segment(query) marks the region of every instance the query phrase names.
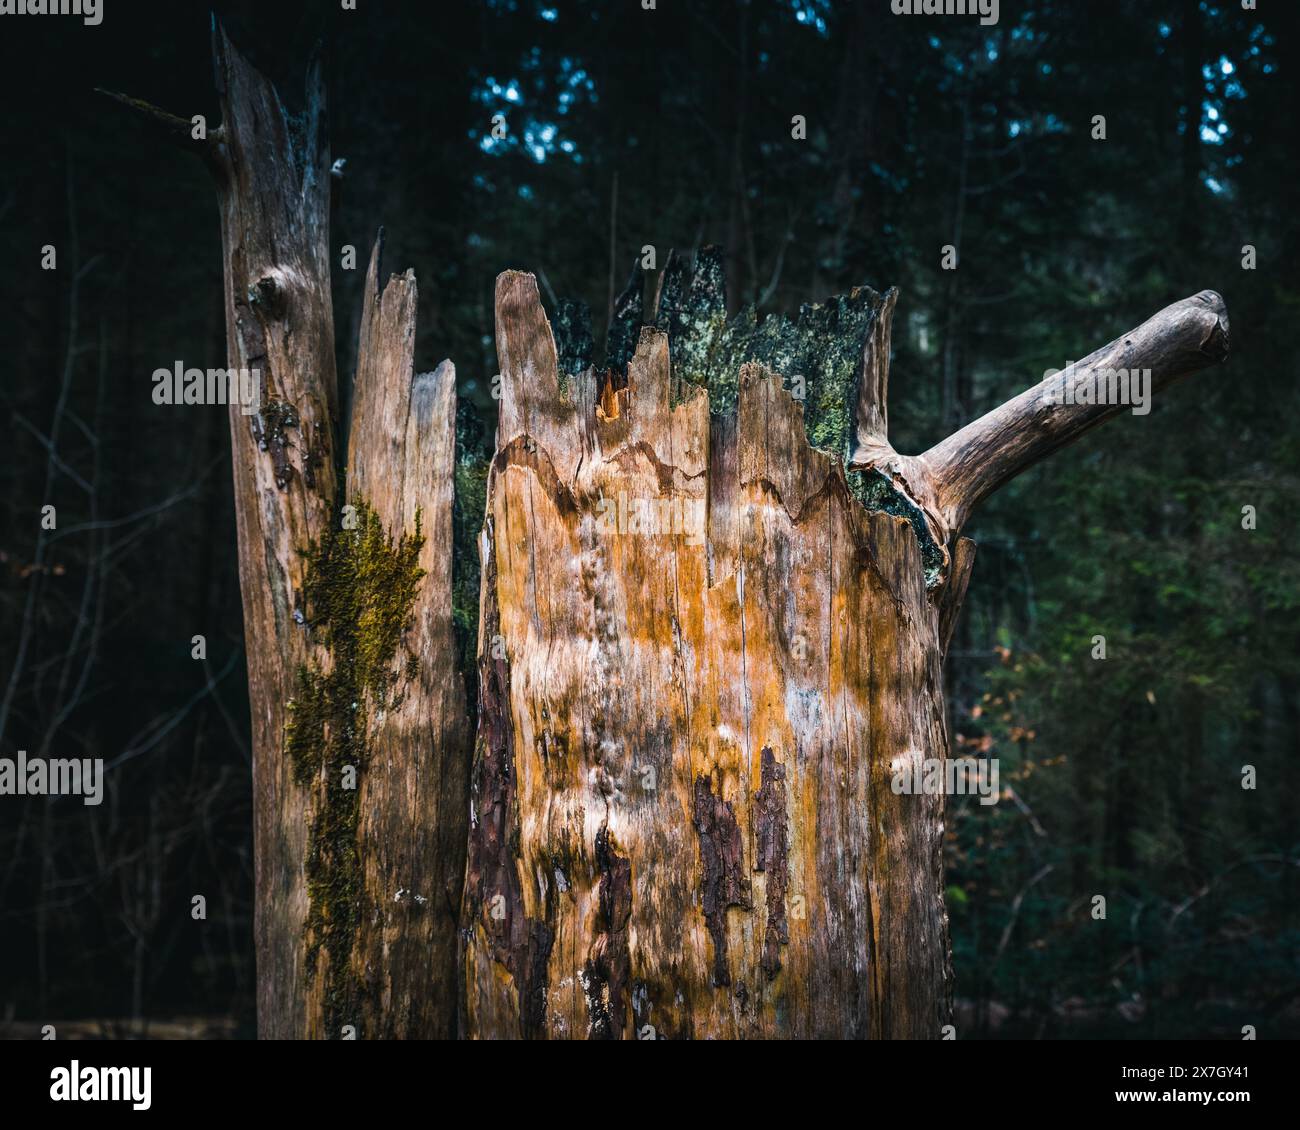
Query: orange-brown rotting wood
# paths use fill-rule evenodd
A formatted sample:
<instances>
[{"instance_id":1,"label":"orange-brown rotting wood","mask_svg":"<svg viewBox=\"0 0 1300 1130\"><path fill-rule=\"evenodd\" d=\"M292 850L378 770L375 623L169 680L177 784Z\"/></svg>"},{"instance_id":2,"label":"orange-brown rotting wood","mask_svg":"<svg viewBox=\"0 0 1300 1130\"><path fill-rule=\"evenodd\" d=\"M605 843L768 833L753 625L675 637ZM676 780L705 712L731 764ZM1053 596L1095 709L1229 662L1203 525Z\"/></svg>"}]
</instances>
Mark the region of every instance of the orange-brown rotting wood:
<instances>
[{"instance_id":1,"label":"orange-brown rotting wood","mask_svg":"<svg viewBox=\"0 0 1300 1130\"><path fill-rule=\"evenodd\" d=\"M503 384L497 454L489 480L480 653L485 687L474 779L465 950L468 1034L570 1037L936 1036L947 1014L947 941L941 882L942 798L894 796L891 763L905 753L941 758L945 747L937 602L926 591L916 538L904 519L866 511L848 492L840 462L808 446L801 411L776 376L746 365L734 417L711 419L704 390L673 385L666 336L643 329L624 389L613 392L589 369L560 393L553 340L531 276L508 272L498 283L498 338Z\"/></svg>"}]
</instances>

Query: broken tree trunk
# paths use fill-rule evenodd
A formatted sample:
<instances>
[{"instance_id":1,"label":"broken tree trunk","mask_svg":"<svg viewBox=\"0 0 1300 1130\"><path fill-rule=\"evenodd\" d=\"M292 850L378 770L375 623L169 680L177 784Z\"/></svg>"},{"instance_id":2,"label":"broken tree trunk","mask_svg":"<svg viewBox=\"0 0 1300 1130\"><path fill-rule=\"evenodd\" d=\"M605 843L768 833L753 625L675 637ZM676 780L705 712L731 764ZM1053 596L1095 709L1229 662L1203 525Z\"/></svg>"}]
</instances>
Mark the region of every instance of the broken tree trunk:
<instances>
[{"instance_id":1,"label":"broken tree trunk","mask_svg":"<svg viewBox=\"0 0 1300 1130\"><path fill-rule=\"evenodd\" d=\"M145 122L203 157L217 180L223 227L229 365L261 373L260 410L229 409L253 730L258 1012L262 1036L442 1036L460 1026L468 1036L937 1036L951 1014L950 960L943 897L943 795L895 795L891 778L909 760L947 757L941 664L973 565L973 544L959 533L972 508L1001 483L1122 407L1071 395L1113 368L1151 368L1156 388L1227 355L1227 314L1212 291L1183 302L914 458L894 452L885 428L890 323L897 294L861 289L786 319L726 318L719 255L669 263L644 329L638 317L639 278L616 300L608 377L589 368L587 319L570 309L559 351L530 276L507 272L497 283L497 340L503 392L482 535L478 736L467 784L468 734L453 646L451 558L456 393L451 365L414 375L415 280L409 273L382 286L378 244L367 276L352 432L340 457L328 252L328 165L319 70L312 69L305 112L290 117L275 92L215 30L223 125L193 140L188 121L116 95Z\"/></svg>"},{"instance_id":2,"label":"broken tree trunk","mask_svg":"<svg viewBox=\"0 0 1300 1130\"><path fill-rule=\"evenodd\" d=\"M498 279L496 313L503 397L482 542L479 729L475 755L465 921L466 1033L479 1037L939 1037L951 1014L950 956L943 893L944 796L895 794L890 781L907 760L947 757L941 662L973 563L973 543L957 535L971 507L997 485L1119 408L1048 404L1046 381L917 458L896 456L886 437L886 389L894 293L859 292L801 312L798 324L746 314L726 323L719 256L703 252L693 272L669 265L652 327L641 332L623 382L589 370L563 374L532 276L509 272ZM1056 380L1079 381L1097 367L1153 367L1156 387L1226 355L1226 317L1219 297L1207 292L1170 308ZM862 478L850 484L837 457L851 442Z\"/></svg>"},{"instance_id":3,"label":"broken tree trunk","mask_svg":"<svg viewBox=\"0 0 1300 1130\"><path fill-rule=\"evenodd\" d=\"M163 133L198 152L215 175L222 219L229 366L260 373L260 407L254 415L230 405L233 476L254 748L255 928L258 1028L262 1037L437 1037L454 1033L456 928L465 855L469 729L451 625L451 538L456 379L450 362L417 376L413 369L416 287L411 273L382 285L377 242L367 280L345 482L341 482L329 258L329 164L320 69L312 65L303 114L289 115L276 92L214 27L214 48L223 122L202 140L191 139L190 123L128 98L114 96Z\"/></svg>"}]
</instances>

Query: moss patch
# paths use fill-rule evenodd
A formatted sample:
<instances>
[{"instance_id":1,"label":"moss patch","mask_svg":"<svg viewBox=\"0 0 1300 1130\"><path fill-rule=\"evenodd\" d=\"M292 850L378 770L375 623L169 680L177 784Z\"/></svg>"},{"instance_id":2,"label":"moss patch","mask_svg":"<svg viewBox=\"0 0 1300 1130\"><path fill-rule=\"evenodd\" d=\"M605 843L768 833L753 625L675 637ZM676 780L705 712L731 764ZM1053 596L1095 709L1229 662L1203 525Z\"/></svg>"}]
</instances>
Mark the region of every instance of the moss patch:
<instances>
[{"instance_id":1,"label":"moss patch","mask_svg":"<svg viewBox=\"0 0 1300 1130\"><path fill-rule=\"evenodd\" d=\"M368 761L367 730L370 718L400 706L402 682L418 672L418 658L407 650L405 640L423 570L417 565L424 538L417 512L414 534L401 533L395 543L370 507L357 501L355 529L342 529L340 520L321 541L302 552L307 564L304 586L307 619L315 641L328 649L328 665L303 665L298 672L295 698L287 705L286 748L297 782L314 793L305 872L309 897L307 970L314 974L322 947L328 954L324 1015L326 1032L337 1033L343 1023L354 1022L359 987L349 971L353 943L365 906L358 841L359 788L345 788L344 769L354 767L357 786Z\"/></svg>"},{"instance_id":2,"label":"moss patch","mask_svg":"<svg viewBox=\"0 0 1300 1130\"><path fill-rule=\"evenodd\" d=\"M931 534L923 513L906 495L899 491L886 475L877 470L870 470L854 476L849 488L868 510L876 510L907 519L917 537L921 553L927 588L934 588L942 578L943 562L943 551Z\"/></svg>"},{"instance_id":3,"label":"moss patch","mask_svg":"<svg viewBox=\"0 0 1300 1130\"><path fill-rule=\"evenodd\" d=\"M802 305L796 320L777 315L760 318L752 304L727 321L723 254L720 248L708 247L699 250L692 265L675 256L666 267L656 325L668 334L674 377L707 389L713 413L734 411L741 365L753 361L782 376L784 385L802 402L806 435L811 446L848 462L854 440L856 410L864 351L883 309L885 297L865 285L821 303ZM907 518L920 543L927 584L932 588L941 578L944 550L934 542L921 511L884 475L876 472L846 475L852 493L867 508Z\"/></svg>"},{"instance_id":4,"label":"moss patch","mask_svg":"<svg viewBox=\"0 0 1300 1130\"><path fill-rule=\"evenodd\" d=\"M693 268L675 257L666 269L657 323L668 335L674 375L684 381L709 389L711 411L722 413L734 410L741 365L754 361L779 374L803 405L806 434L812 446L846 460L849 454L863 354L885 299L869 287L860 287L822 303L803 305L796 320L777 315L760 318L752 304L727 321L723 258L720 248L706 247L697 254Z\"/></svg>"}]
</instances>

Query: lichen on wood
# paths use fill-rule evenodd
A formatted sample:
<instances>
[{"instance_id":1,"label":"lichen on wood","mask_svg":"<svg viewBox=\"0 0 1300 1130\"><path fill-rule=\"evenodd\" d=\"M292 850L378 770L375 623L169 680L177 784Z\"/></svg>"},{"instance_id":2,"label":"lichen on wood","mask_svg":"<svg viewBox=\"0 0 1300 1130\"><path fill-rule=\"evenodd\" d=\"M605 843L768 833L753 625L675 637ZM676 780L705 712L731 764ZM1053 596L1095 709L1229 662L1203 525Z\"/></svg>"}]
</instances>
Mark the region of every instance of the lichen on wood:
<instances>
[{"instance_id":1,"label":"lichen on wood","mask_svg":"<svg viewBox=\"0 0 1300 1130\"><path fill-rule=\"evenodd\" d=\"M705 247L697 253L693 266L674 253L666 267L655 325L667 332L675 377L709 389L711 411L720 414L734 410L739 372L744 364L755 362L782 376L803 408L805 432L812 447L843 458L847 458L864 351L887 299L866 285L820 303L804 304L794 320L781 315L760 316L751 304L728 321L724 261L720 247Z\"/></svg>"},{"instance_id":2,"label":"lichen on wood","mask_svg":"<svg viewBox=\"0 0 1300 1130\"><path fill-rule=\"evenodd\" d=\"M819 303L804 304L794 320L781 315L760 316L751 304L728 320L724 260L720 247L704 247L691 262L673 252L660 285L656 325L668 335L675 378L708 389L711 410L719 415L735 410L738 377L745 364L756 363L778 376L802 408L804 430L810 446L847 462L855 439L855 425L864 374L864 356L870 364L870 347L884 327L887 352L887 326L897 291L878 292L863 285ZM850 490L867 509L907 518L920 542L928 586L934 589L943 579L946 554L931 532L919 507L886 475L871 472L846 477Z\"/></svg>"}]
</instances>

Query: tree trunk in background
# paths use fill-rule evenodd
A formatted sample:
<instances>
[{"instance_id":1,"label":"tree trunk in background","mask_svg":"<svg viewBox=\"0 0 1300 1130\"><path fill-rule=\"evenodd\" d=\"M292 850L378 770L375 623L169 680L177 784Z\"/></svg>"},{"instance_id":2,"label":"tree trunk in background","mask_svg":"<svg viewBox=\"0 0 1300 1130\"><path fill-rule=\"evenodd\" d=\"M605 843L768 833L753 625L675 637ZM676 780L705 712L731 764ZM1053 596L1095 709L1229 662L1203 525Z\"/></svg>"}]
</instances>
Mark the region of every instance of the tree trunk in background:
<instances>
[{"instance_id":1,"label":"tree trunk in background","mask_svg":"<svg viewBox=\"0 0 1300 1130\"><path fill-rule=\"evenodd\" d=\"M786 319L727 318L718 253L668 265L647 327L619 301L608 376L555 342L531 276L508 271L498 280L496 322L503 395L481 544L478 737L467 785L467 727L450 628L455 382L451 364L414 376L415 279L409 272L382 285L377 245L367 277L345 484L336 483L336 391L328 254L328 172L319 71L312 69L305 115L291 123L271 86L216 32L224 123L203 142L189 141L190 123L126 98L123 102L206 159L218 180L224 233L229 365L262 371L261 411L229 413L253 723L259 1032L264 1036L442 1036L460 1030L476 1037L940 1036L952 1008L943 878L944 797L893 792L898 769L947 756L941 665L973 564L973 544L959 535L974 506L1008 479L1126 407L1074 395L1109 370L1151 368L1154 391L1227 356L1224 302L1209 290L1181 302L916 456L898 455L887 438L887 382L894 292L856 291Z\"/></svg>"}]
</instances>

